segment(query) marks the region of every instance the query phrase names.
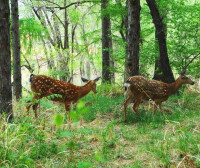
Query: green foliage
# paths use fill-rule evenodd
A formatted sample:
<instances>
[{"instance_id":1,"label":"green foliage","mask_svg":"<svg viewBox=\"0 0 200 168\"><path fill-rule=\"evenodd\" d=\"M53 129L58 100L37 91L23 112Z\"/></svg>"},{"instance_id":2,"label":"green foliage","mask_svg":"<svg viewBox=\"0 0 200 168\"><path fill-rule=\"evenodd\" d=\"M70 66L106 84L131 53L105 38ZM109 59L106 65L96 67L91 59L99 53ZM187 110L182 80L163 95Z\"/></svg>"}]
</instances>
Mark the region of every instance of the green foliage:
<instances>
[{"instance_id":1,"label":"green foliage","mask_svg":"<svg viewBox=\"0 0 200 168\"><path fill-rule=\"evenodd\" d=\"M193 160L195 165L200 166L199 159L200 154L199 147L200 138L199 133L199 120L200 98L198 93L193 94L181 90L181 96L174 95L162 105L171 111L171 115L166 111L164 117L158 110L155 116L152 116L152 109L147 109L145 104L140 106L140 112L141 116L139 117L129 108L127 114L128 123L122 123L123 113L123 84L118 82L123 80L126 51L126 43L122 38L119 32L121 30L125 34L125 26L120 26L127 13L125 1L121 0L119 1L110 1L106 10L100 12L100 3L85 3L80 6L72 6L67 9L69 26L69 49L58 48L58 44L51 45L47 36L47 32L39 22L33 18L24 18L20 19L20 35L21 39L23 56L28 56L31 66L37 69L36 65L43 70L40 73L47 69L41 66L52 61L53 68L44 73L50 72L52 76L56 78L59 76L65 77L70 75L72 70L79 72L81 66L80 59L84 65L86 59L97 71L101 69L102 64L101 49L101 15L109 13L111 17L112 27L113 51L112 51L116 69L109 69L115 72L117 81L115 85L102 85L97 87L98 93L95 95L91 93L85 97L72 109L70 113L72 120L72 129L67 128L66 123L66 112L63 106L52 103L49 99L62 98L62 96L57 94L48 97L34 102L40 104L39 115L37 120L33 119L33 115L31 110L30 117L26 117L26 113L23 107L27 105L27 101L32 101L32 98L24 98L15 106L14 113L15 119L12 123L8 123L5 116L0 116L0 167L76 167L80 168L89 167L176 167L180 162L184 168L184 160L177 157L184 153ZM159 0L157 3L167 29L167 44L170 62L174 72L180 72L182 67L194 56L199 53L199 2L178 0L173 1L165 0ZM146 1L141 1L141 33L140 56L140 71L151 77L154 71L155 58L159 57L159 50L158 45L155 39L155 30L148 6L146 5ZM200 60L196 59L189 67L189 72L196 76L199 72ZM71 38L72 27L76 24L74 52L71 52L72 45ZM34 7L40 9L40 5L54 6L54 4L46 2L39 2L33 1ZM43 55L44 46L41 44L42 36L45 40L45 44L50 44L47 49L46 58ZM54 42L57 43L57 39L55 38L50 26L48 24L47 28ZM54 11L62 21L64 10L56 10ZM62 65L66 66L72 62L75 66L70 66L71 69L57 69ZM64 36L63 23L58 22L62 39ZM58 52L68 53L63 59L60 59ZM63 2L56 0L55 2L63 7ZM47 11L49 17L53 14L49 11ZM65 60L70 61L65 64L61 61ZM36 62L34 55L39 55ZM54 22L51 19L54 30ZM24 60L23 64L28 64Z\"/></svg>"},{"instance_id":2,"label":"green foliage","mask_svg":"<svg viewBox=\"0 0 200 168\"><path fill-rule=\"evenodd\" d=\"M69 13L69 17L72 24L78 24L80 21L81 15L81 11L77 10L73 10L73 11Z\"/></svg>"},{"instance_id":3,"label":"green foliage","mask_svg":"<svg viewBox=\"0 0 200 168\"><path fill-rule=\"evenodd\" d=\"M161 115L159 109L154 117L150 112L143 107L147 106L142 104L140 110L141 118L137 117L128 107L128 123L122 123L123 110L122 106L123 98L120 94L121 88L107 85L98 87L97 102L94 101L94 95L90 94L77 104L76 111L78 116L85 107L88 111L82 114L85 117L89 117L91 108L95 114L92 122L87 123L83 120L83 125L81 125L73 119L72 122L72 130L65 127L66 122L64 119L65 109L58 106L50 115L49 109L45 107L41 107L40 112L41 114L37 121L32 116L28 117L23 112L22 106L19 105L20 109L14 109L15 119L13 123L7 123L6 118L1 116L0 133L0 167L13 167L17 165L23 165L26 167L34 168L38 166L54 165L56 167L100 167L114 167L119 164L122 167L153 167L178 165L182 159L177 157L186 154L195 165L199 166L199 154L200 156L199 145L200 137L198 133L199 110L199 95L186 92L182 92L180 96L173 96L163 104L164 108L171 108L172 114L165 112L165 116ZM114 100L107 104L102 100L108 101L108 96L110 100ZM118 112L118 117L114 118L112 114ZM116 105L113 101L118 101L120 106ZM181 165L185 165L184 160ZM87 105L92 102L93 104ZM107 110L106 112L101 110Z\"/></svg>"},{"instance_id":4,"label":"green foliage","mask_svg":"<svg viewBox=\"0 0 200 168\"><path fill-rule=\"evenodd\" d=\"M76 109L76 111L72 110L70 112L70 116L73 120L77 121L81 119L83 115L87 113L88 112L88 108L86 106L85 108L85 103L81 101L77 104Z\"/></svg>"},{"instance_id":5,"label":"green foliage","mask_svg":"<svg viewBox=\"0 0 200 168\"><path fill-rule=\"evenodd\" d=\"M200 26L198 20L197 16L199 16L200 14L199 7L200 3L191 3L188 1L179 1L171 3L169 13L169 17L166 18L167 27L168 35L169 33L168 40L169 53L171 56L171 61L173 66L180 72L183 65L184 67L195 55L199 54L199 45L200 41L199 41L198 37L200 34L200 32L198 28ZM194 72L192 73L198 72L195 70L199 69L199 59L196 59L189 68L189 73Z\"/></svg>"},{"instance_id":6,"label":"green foliage","mask_svg":"<svg viewBox=\"0 0 200 168\"><path fill-rule=\"evenodd\" d=\"M84 101L89 104L88 109L88 110L83 117L85 120L90 121L94 120L96 116L96 114L100 113L101 114L105 114L105 115L111 111L114 110L118 111L119 110L117 105L119 105L123 100L123 96L122 89L124 89L113 85L104 85L102 86L98 86L98 93L95 95L92 93L88 95L89 96L83 98Z\"/></svg>"},{"instance_id":7,"label":"green foliage","mask_svg":"<svg viewBox=\"0 0 200 168\"><path fill-rule=\"evenodd\" d=\"M55 115L57 116L53 116L54 122L56 126L60 127L63 123L64 120L62 115L60 114Z\"/></svg>"},{"instance_id":8,"label":"green foliage","mask_svg":"<svg viewBox=\"0 0 200 168\"><path fill-rule=\"evenodd\" d=\"M46 31L40 23L33 18L24 18L19 20L19 24L20 38L23 45L26 48L27 52L26 54L30 54L31 50L33 47L33 41L40 41L42 37L45 38L47 37Z\"/></svg>"},{"instance_id":9,"label":"green foliage","mask_svg":"<svg viewBox=\"0 0 200 168\"><path fill-rule=\"evenodd\" d=\"M62 98L62 95L58 94L55 94L47 96L47 99L52 100L50 99L58 98Z\"/></svg>"},{"instance_id":10,"label":"green foliage","mask_svg":"<svg viewBox=\"0 0 200 168\"><path fill-rule=\"evenodd\" d=\"M79 162L78 164L78 168L87 168L92 167L92 163L88 162Z\"/></svg>"}]
</instances>

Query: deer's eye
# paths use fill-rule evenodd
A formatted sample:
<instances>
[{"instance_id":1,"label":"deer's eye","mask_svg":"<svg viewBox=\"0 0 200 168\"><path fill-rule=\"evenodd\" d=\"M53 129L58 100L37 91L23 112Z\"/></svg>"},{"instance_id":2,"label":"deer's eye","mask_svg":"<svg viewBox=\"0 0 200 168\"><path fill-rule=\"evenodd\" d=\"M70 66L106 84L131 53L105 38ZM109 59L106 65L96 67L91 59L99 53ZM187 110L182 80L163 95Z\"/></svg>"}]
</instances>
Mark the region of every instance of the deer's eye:
<instances>
[{"instance_id":1,"label":"deer's eye","mask_svg":"<svg viewBox=\"0 0 200 168\"><path fill-rule=\"evenodd\" d=\"M180 77L183 79L187 79L189 77L184 76Z\"/></svg>"}]
</instances>

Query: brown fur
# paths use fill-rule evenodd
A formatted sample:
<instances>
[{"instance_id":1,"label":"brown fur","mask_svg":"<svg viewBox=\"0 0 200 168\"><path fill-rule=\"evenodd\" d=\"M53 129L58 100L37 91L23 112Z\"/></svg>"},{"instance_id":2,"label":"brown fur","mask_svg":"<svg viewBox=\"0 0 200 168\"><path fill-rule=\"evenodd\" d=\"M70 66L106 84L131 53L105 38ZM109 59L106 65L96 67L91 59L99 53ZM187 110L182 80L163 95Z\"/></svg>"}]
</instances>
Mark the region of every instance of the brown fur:
<instances>
[{"instance_id":1,"label":"brown fur","mask_svg":"<svg viewBox=\"0 0 200 168\"><path fill-rule=\"evenodd\" d=\"M161 103L169 98L169 96L175 93L182 85L183 84L189 84L193 85L194 83L191 79L184 75L181 75L174 83L168 84L160 81L152 80L149 79L142 76L134 76L129 78L126 83L129 83L130 86L127 89L128 98L125 100L124 105L124 119L126 122L126 109L128 105L128 103L129 105L134 98L135 102L133 106L133 110L135 111L137 115L139 115L138 108L141 101L146 100L152 100L155 102L154 107L154 114L157 109L158 106L158 104L161 110Z\"/></svg>"},{"instance_id":2,"label":"brown fur","mask_svg":"<svg viewBox=\"0 0 200 168\"><path fill-rule=\"evenodd\" d=\"M58 94L62 96L62 99L61 97L53 96L55 97L50 100L62 103L63 103L68 114L69 119L70 121L69 109L70 111L70 106L71 104L75 104L79 99L85 96L91 91L94 91L92 92L97 93L96 88L96 82L97 82L99 78L94 79L96 80L91 80L89 81L85 79L85 81L88 81L86 85L82 86L77 86L73 84L61 81L47 76L41 75L31 75L30 79L31 85L31 90L35 93L33 97L33 99L41 99L41 98L56 94ZM33 102L27 106L27 113L28 113L31 106L33 105L33 109L35 113L35 117L37 118L37 109L38 103L33 104L34 100L33 101Z\"/></svg>"}]
</instances>

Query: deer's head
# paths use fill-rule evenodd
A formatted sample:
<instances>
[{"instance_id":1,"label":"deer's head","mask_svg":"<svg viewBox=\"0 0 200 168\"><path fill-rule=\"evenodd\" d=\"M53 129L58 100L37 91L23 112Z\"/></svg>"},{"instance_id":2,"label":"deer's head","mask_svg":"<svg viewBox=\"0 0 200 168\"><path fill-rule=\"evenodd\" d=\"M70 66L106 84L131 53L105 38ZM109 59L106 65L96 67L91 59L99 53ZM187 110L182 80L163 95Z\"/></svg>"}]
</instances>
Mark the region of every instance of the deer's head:
<instances>
[{"instance_id":1,"label":"deer's head","mask_svg":"<svg viewBox=\"0 0 200 168\"><path fill-rule=\"evenodd\" d=\"M189 77L182 73L179 78L180 78L182 83L185 84L195 85L194 84L194 83Z\"/></svg>"},{"instance_id":2,"label":"deer's head","mask_svg":"<svg viewBox=\"0 0 200 168\"><path fill-rule=\"evenodd\" d=\"M91 90L96 94L97 92L96 88L97 84L96 83L100 78L101 77L97 77L97 78L93 80L89 80L82 77L83 78L81 78L83 82L85 82L89 85L90 85Z\"/></svg>"}]
</instances>

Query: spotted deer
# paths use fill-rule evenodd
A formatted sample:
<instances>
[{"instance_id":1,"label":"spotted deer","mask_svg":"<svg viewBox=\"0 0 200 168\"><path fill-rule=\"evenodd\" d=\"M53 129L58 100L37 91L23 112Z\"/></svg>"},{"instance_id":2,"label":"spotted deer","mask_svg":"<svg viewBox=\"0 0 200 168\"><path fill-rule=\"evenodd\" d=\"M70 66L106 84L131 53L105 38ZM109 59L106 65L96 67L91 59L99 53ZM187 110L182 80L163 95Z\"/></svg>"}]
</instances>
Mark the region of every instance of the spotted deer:
<instances>
[{"instance_id":1,"label":"spotted deer","mask_svg":"<svg viewBox=\"0 0 200 168\"><path fill-rule=\"evenodd\" d=\"M128 95L127 99L124 102L124 121L126 121L126 113L128 104L129 104L134 100L133 110L135 111L137 115L139 115L138 108L140 104L143 100L152 100L154 101L153 114L156 112L158 105L162 113L161 104L164 100L165 101L180 88L183 84L187 84L194 85L194 82L188 77L183 74L181 75L180 75L176 81L170 84L165 83L160 81L154 80L149 79L142 76L133 76L129 78L128 79L125 84L125 89Z\"/></svg>"},{"instance_id":2,"label":"spotted deer","mask_svg":"<svg viewBox=\"0 0 200 168\"><path fill-rule=\"evenodd\" d=\"M83 82L87 82L88 83L83 86L77 86L73 84L65 82L43 75L35 75L31 74L30 79L31 86L31 90L34 92L33 101L26 107L28 116L29 114L29 110L32 105L35 113L35 118L37 118L37 112L38 102L34 100L36 100L49 96L52 101L59 102L65 105L65 109L68 115L68 119L70 122L70 105L73 104L77 103L77 101L81 98L85 96L91 91L92 91L96 94L97 92L96 87L96 83L99 79L100 77L95 78L97 79L92 80L88 80L84 78L81 78ZM54 95L57 94L61 96L51 96L49 95Z\"/></svg>"}]
</instances>

